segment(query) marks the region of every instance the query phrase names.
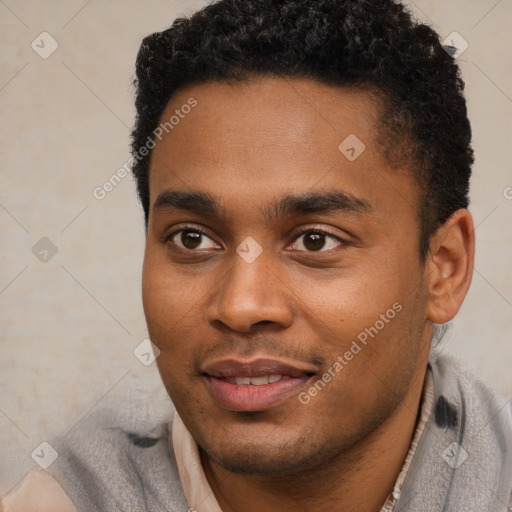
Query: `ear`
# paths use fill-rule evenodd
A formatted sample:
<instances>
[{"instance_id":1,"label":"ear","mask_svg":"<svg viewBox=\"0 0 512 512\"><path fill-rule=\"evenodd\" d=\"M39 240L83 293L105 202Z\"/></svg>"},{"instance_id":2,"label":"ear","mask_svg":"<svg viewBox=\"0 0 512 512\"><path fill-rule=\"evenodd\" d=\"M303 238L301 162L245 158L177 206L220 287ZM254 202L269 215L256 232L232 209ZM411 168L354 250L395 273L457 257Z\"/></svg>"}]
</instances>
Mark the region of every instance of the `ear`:
<instances>
[{"instance_id":1,"label":"ear","mask_svg":"<svg viewBox=\"0 0 512 512\"><path fill-rule=\"evenodd\" d=\"M440 324L450 321L457 313L469 288L473 272L475 245L474 229L472 216L467 209L459 209L440 227L430 240L430 247L426 263L426 274L428 297L427 318L433 322Z\"/></svg>"}]
</instances>

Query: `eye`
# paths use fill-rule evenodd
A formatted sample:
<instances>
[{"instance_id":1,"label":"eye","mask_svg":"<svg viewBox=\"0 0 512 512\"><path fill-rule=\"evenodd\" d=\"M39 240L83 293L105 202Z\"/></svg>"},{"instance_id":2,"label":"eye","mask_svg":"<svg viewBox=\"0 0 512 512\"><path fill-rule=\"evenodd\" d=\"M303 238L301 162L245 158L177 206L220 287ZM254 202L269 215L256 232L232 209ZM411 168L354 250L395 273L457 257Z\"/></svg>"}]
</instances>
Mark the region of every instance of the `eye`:
<instances>
[{"instance_id":1,"label":"eye","mask_svg":"<svg viewBox=\"0 0 512 512\"><path fill-rule=\"evenodd\" d=\"M216 243L201 230L197 228L187 228L176 231L167 237L167 241L171 242L181 249L192 251L210 249L215 249L219 247Z\"/></svg>"},{"instance_id":2,"label":"eye","mask_svg":"<svg viewBox=\"0 0 512 512\"><path fill-rule=\"evenodd\" d=\"M308 230L299 235L295 240L294 245L296 250L312 252L324 252L335 248L344 243L341 239L329 233L319 230Z\"/></svg>"}]
</instances>

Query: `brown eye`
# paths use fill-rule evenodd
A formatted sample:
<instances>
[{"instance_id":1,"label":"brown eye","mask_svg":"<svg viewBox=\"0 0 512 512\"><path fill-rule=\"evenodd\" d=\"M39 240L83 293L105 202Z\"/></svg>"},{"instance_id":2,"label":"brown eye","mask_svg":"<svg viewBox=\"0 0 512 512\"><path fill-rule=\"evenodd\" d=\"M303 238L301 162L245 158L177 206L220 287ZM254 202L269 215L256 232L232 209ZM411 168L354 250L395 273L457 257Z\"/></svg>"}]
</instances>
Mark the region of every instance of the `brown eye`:
<instances>
[{"instance_id":1,"label":"brown eye","mask_svg":"<svg viewBox=\"0 0 512 512\"><path fill-rule=\"evenodd\" d=\"M219 246L205 233L199 229L186 228L175 232L167 238L167 240L181 249L197 252L200 250L211 249L219 249Z\"/></svg>"},{"instance_id":2,"label":"brown eye","mask_svg":"<svg viewBox=\"0 0 512 512\"><path fill-rule=\"evenodd\" d=\"M324 234L316 233L309 233L304 236L303 244L306 248L311 251L316 251L322 249L325 245L326 242Z\"/></svg>"},{"instance_id":3,"label":"brown eye","mask_svg":"<svg viewBox=\"0 0 512 512\"><path fill-rule=\"evenodd\" d=\"M293 245L295 249L304 252L322 252L333 249L343 244L343 241L332 234L316 230L310 230L304 232L297 237Z\"/></svg>"},{"instance_id":4,"label":"brown eye","mask_svg":"<svg viewBox=\"0 0 512 512\"><path fill-rule=\"evenodd\" d=\"M185 248L190 249L195 249L201 244L201 240L203 236L203 234L193 231L189 230L185 230L181 232L181 242Z\"/></svg>"}]
</instances>

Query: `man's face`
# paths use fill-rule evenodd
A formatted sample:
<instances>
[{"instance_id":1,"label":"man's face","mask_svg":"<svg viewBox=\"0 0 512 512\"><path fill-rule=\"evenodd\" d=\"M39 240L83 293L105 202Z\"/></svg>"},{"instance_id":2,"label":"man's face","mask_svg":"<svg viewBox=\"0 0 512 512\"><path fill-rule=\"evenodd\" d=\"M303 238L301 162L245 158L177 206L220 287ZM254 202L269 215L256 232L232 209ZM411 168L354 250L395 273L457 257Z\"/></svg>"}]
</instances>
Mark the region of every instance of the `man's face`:
<instances>
[{"instance_id":1,"label":"man's face","mask_svg":"<svg viewBox=\"0 0 512 512\"><path fill-rule=\"evenodd\" d=\"M172 99L161 119L165 122L179 109L180 121L155 145L150 166L150 211L143 276L143 302L151 339L161 352L156 362L164 383L185 424L206 455L232 471L263 473L309 469L354 447L398 412L414 383L421 385L431 332L426 321L426 293L418 250L419 195L413 179L402 169L390 169L377 142L377 102L366 92L330 87L310 80L264 78L238 83L201 84L185 88ZM192 96L198 103L193 109L180 109Z\"/></svg>"}]
</instances>

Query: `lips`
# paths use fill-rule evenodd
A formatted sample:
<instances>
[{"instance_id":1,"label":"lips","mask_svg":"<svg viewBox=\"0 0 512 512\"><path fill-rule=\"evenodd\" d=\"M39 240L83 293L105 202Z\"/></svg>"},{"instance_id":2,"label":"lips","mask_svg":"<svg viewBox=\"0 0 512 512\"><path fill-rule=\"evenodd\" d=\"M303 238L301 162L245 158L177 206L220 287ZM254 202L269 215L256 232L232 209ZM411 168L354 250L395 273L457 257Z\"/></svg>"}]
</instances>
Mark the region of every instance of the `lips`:
<instances>
[{"instance_id":1,"label":"lips","mask_svg":"<svg viewBox=\"0 0 512 512\"><path fill-rule=\"evenodd\" d=\"M202 373L212 398L222 407L232 411L245 412L252 412L269 410L281 404L289 398L297 394L309 378L316 373L315 368L305 364L266 359L258 359L246 362L233 359L227 359L214 362L205 366Z\"/></svg>"}]
</instances>

